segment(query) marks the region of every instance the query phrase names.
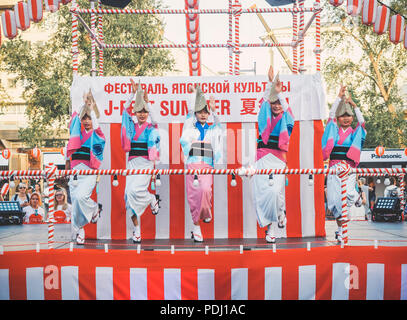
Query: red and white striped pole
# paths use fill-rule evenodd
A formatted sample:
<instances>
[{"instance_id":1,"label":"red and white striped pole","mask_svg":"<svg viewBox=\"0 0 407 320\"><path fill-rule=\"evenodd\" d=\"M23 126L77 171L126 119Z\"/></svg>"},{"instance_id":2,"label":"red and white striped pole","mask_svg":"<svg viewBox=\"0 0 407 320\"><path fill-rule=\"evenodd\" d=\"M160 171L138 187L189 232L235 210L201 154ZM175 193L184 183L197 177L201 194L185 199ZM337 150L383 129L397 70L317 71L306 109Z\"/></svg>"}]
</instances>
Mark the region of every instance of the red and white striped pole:
<instances>
[{"instance_id":1,"label":"red and white striped pole","mask_svg":"<svg viewBox=\"0 0 407 320\"><path fill-rule=\"evenodd\" d=\"M292 13L293 17L293 40L292 38L293 43L296 43L298 39L298 24L297 19L298 13L296 12L294 12ZM293 73L296 74L298 73L298 53L297 46L295 46L292 48L293 52ZM297 8L297 2L296 0L293 6L294 9Z\"/></svg>"},{"instance_id":2,"label":"red and white striped pole","mask_svg":"<svg viewBox=\"0 0 407 320\"><path fill-rule=\"evenodd\" d=\"M316 72L320 72L321 70L321 24L320 11L316 16L316 45L315 49L316 65ZM316 0L316 3L319 8L320 6L320 0Z\"/></svg>"},{"instance_id":3,"label":"red and white striped pole","mask_svg":"<svg viewBox=\"0 0 407 320\"><path fill-rule=\"evenodd\" d=\"M228 47L229 53L229 75L233 75L234 71L233 66L233 44L232 46L233 38L233 23L232 4L232 0L229 0L228 3L230 12L228 16L228 20L229 32L228 42L229 48Z\"/></svg>"},{"instance_id":4,"label":"red and white striped pole","mask_svg":"<svg viewBox=\"0 0 407 320\"><path fill-rule=\"evenodd\" d=\"M73 73L74 75L78 73L78 60L79 56L78 45L78 21L77 14L76 12L72 12L72 46L71 44L72 61ZM73 0L72 5L72 7L78 9L78 5L75 0Z\"/></svg>"},{"instance_id":5,"label":"red and white striped pole","mask_svg":"<svg viewBox=\"0 0 407 320\"><path fill-rule=\"evenodd\" d=\"M300 12L300 16L299 33L299 37L301 37L301 40L299 44L300 46L300 50L299 67L299 71L301 74L304 70L304 33L303 35L304 29L304 22L305 18L304 16L304 12ZM304 8L304 6L305 0L299 0L299 8Z\"/></svg>"},{"instance_id":6,"label":"red and white striped pole","mask_svg":"<svg viewBox=\"0 0 407 320\"><path fill-rule=\"evenodd\" d=\"M91 74L92 76L96 76L96 42L94 38L91 38ZM95 34L96 26L96 15L95 13L91 13L91 29L93 34ZM95 9L95 1L93 0L90 1L91 9Z\"/></svg>"},{"instance_id":7,"label":"red and white striped pole","mask_svg":"<svg viewBox=\"0 0 407 320\"><path fill-rule=\"evenodd\" d=\"M234 50L235 56L234 75L240 75L240 25L239 27L240 22L239 22L242 11L242 7L240 2L238 1L240 0L235 0L235 2L233 6L233 12L235 19L235 45Z\"/></svg>"},{"instance_id":8,"label":"red and white striped pole","mask_svg":"<svg viewBox=\"0 0 407 320\"><path fill-rule=\"evenodd\" d=\"M405 184L406 186L405 179L405 174L400 174L399 176L400 188L401 198L400 208L402 212L402 221L406 220L405 219L404 214L405 205L406 201L405 196Z\"/></svg>"},{"instance_id":9,"label":"red and white striped pole","mask_svg":"<svg viewBox=\"0 0 407 320\"><path fill-rule=\"evenodd\" d=\"M56 174L57 167L52 163L51 163L45 166L45 172L48 183L48 190L49 188L48 197L48 202L49 206L48 211L48 249L53 249L54 239L54 221L55 223L54 216L54 193L54 185Z\"/></svg>"},{"instance_id":10,"label":"red and white striped pole","mask_svg":"<svg viewBox=\"0 0 407 320\"><path fill-rule=\"evenodd\" d=\"M341 162L339 167L339 171L337 174L338 176L341 180L341 195L342 213L341 218L340 218L342 222L342 241L346 246L348 242L348 217L347 194L347 182L351 168L348 163L344 162Z\"/></svg>"},{"instance_id":11,"label":"red and white striped pole","mask_svg":"<svg viewBox=\"0 0 407 320\"><path fill-rule=\"evenodd\" d=\"M99 48L99 69L98 74L99 76L103 76L104 74L104 51L103 47ZM98 19L98 33L99 41L102 43L104 43L103 24L103 15L101 14L99 14ZM98 9L101 9L101 4L100 0L98 2Z\"/></svg>"}]
</instances>

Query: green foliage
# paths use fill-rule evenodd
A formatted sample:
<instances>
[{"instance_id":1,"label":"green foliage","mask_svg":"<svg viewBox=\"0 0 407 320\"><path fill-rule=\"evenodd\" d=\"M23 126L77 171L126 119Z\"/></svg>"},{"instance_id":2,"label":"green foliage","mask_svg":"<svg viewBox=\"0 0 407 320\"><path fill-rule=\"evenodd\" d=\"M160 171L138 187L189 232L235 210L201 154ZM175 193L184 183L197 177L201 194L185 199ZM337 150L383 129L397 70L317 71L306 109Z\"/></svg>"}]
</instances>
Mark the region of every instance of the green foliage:
<instances>
[{"instance_id":1,"label":"green foliage","mask_svg":"<svg viewBox=\"0 0 407 320\"><path fill-rule=\"evenodd\" d=\"M29 119L29 124L28 128L20 130L20 137L29 147L38 146L58 146L64 143L53 139L60 134L66 132L69 119L70 101L70 88L72 80L71 33L72 28L71 23L72 17L69 11L70 5L64 5L56 13L48 15L38 24L41 29L53 31L47 43L34 43L23 40L20 35L15 39L5 43L0 51L1 65L3 70L17 75L17 81L24 87L23 97L27 103L26 113ZM105 49L104 54L104 76L128 75L137 76L157 76L173 68L174 62L168 50L156 49ZM104 43L160 43L163 38L163 23L156 15L103 15ZM91 39L82 24L78 22L79 74L89 75L92 63L91 56ZM157 0L135 0L127 8L151 9L161 7L161 2ZM89 1L85 0L78 1L81 8L90 8ZM90 26L90 15L82 15L88 26Z\"/></svg>"},{"instance_id":2,"label":"green foliage","mask_svg":"<svg viewBox=\"0 0 407 320\"><path fill-rule=\"evenodd\" d=\"M400 93L400 84L406 80L407 52L402 43L395 45L389 41L388 32L380 36L373 32L373 26L366 26L361 23L361 17L352 18L344 10L344 6L336 8L327 3L324 9L324 15L327 23L333 23L332 28L327 29L322 35L326 58L323 68L323 74L328 88L338 90L341 83L352 89L352 99L360 106L364 113L368 133L365 145L366 149L380 145L396 148L406 146L407 123L404 119L403 102ZM407 0L394 0L389 2L392 8L405 15L407 14Z\"/></svg>"}]
</instances>

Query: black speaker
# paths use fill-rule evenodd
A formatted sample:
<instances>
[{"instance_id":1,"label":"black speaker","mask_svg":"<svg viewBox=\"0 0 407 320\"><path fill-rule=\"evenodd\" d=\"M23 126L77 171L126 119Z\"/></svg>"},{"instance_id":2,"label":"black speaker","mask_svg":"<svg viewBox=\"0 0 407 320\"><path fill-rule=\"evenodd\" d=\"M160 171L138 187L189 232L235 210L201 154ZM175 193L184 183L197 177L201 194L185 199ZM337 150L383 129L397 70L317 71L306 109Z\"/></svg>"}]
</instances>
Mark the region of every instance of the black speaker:
<instances>
[{"instance_id":1,"label":"black speaker","mask_svg":"<svg viewBox=\"0 0 407 320\"><path fill-rule=\"evenodd\" d=\"M130 0L101 0L101 3L104 5L106 5L123 9L132 1Z\"/></svg>"},{"instance_id":2,"label":"black speaker","mask_svg":"<svg viewBox=\"0 0 407 320\"><path fill-rule=\"evenodd\" d=\"M22 224L23 222L24 213L21 208L19 202L15 201L2 201L4 202L0 202L0 225L11 224Z\"/></svg>"},{"instance_id":3,"label":"black speaker","mask_svg":"<svg viewBox=\"0 0 407 320\"><path fill-rule=\"evenodd\" d=\"M387 221L392 220L401 221L400 199L397 197L379 197L376 202L373 209L372 214L372 220L374 221L383 220Z\"/></svg>"}]
</instances>

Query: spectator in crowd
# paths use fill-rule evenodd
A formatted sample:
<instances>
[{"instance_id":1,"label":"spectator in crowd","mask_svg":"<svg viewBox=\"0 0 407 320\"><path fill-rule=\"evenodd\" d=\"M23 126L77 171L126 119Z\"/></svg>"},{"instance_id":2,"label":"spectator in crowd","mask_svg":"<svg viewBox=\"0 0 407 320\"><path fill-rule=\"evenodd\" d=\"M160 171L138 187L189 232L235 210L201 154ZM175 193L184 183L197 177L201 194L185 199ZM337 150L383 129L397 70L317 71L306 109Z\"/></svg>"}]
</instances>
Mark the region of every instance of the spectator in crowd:
<instances>
[{"instance_id":1,"label":"spectator in crowd","mask_svg":"<svg viewBox=\"0 0 407 320\"><path fill-rule=\"evenodd\" d=\"M27 193L30 198L31 196L31 195L33 192L33 187L30 185L28 185L27 189Z\"/></svg>"},{"instance_id":2,"label":"spectator in crowd","mask_svg":"<svg viewBox=\"0 0 407 320\"><path fill-rule=\"evenodd\" d=\"M375 183L373 179L373 177L370 177L368 181L368 187L369 191L368 192L368 198L370 211L372 211L375 203L376 201L376 188Z\"/></svg>"},{"instance_id":3,"label":"spectator in crowd","mask_svg":"<svg viewBox=\"0 0 407 320\"><path fill-rule=\"evenodd\" d=\"M39 223L43 222L44 218L45 212L43 208L39 206L40 195L34 192L31 197L29 201L29 205L24 208L23 212L25 213L24 220L27 223Z\"/></svg>"},{"instance_id":4,"label":"spectator in crowd","mask_svg":"<svg viewBox=\"0 0 407 320\"><path fill-rule=\"evenodd\" d=\"M365 219L368 220L369 220L368 218L370 214L370 208L368 198L369 192L369 188L366 184L366 179L362 177L359 180L359 187L364 194L365 198L365 202L363 204L365 212Z\"/></svg>"},{"instance_id":5,"label":"spectator in crowd","mask_svg":"<svg viewBox=\"0 0 407 320\"><path fill-rule=\"evenodd\" d=\"M362 211L364 216L365 220L368 220L366 205L368 206L367 195L365 191L366 189L368 190L367 186L364 185L365 179L360 177L357 181L356 190L358 193L357 200L355 201L355 205L358 212L358 210Z\"/></svg>"},{"instance_id":6,"label":"spectator in crowd","mask_svg":"<svg viewBox=\"0 0 407 320\"><path fill-rule=\"evenodd\" d=\"M401 192L399 186L398 188L398 183L396 178L394 177L390 177L390 185L385 188L384 193L384 197L401 197Z\"/></svg>"},{"instance_id":7,"label":"spectator in crowd","mask_svg":"<svg viewBox=\"0 0 407 320\"><path fill-rule=\"evenodd\" d=\"M40 202L39 204L42 208L43 206L43 201L44 195L41 191L41 187L39 183L36 183L34 187L34 192L35 192L40 195Z\"/></svg>"},{"instance_id":8,"label":"spectator in crowd","mask_svg":"<svg viewBox=\"0 0 407 320\"><path fill-rule=\"evenodd\" d=\"M17 187L16 192L16 194L12 197L12 201L16 201L19 202L21 208L23 209L28 206L29 206L29 202L30 198L26 191L27 189L27 188L26 184L21 182Z\"/></svg>"},{"instance_id":9,"label":"spectator in crowd","mask_svg":"<svg viewBox=\"0 0 407 320\"><path fill-rule=\"evenodd\" d=\"M71 206L72 205L67 202L67 193L65 189L63 188L59 188L55 193L55 201L54 199L55 206L55 210L54 217L57 221L64 222L70 222L71 220L71 210L72 212ZM65 216L64 221L62 221L64 216Z\"/></svg>"}]
</instances>

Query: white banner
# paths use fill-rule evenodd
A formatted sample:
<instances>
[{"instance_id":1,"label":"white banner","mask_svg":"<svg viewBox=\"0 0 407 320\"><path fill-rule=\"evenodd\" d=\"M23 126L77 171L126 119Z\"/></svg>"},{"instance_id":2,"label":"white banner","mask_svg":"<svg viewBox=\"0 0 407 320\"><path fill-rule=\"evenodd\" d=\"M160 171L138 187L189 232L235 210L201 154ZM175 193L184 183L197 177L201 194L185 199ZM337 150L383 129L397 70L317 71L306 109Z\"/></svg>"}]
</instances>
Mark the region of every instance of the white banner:
<instances>
[{"instance_id":1,"label":"white banner","mask_svg":"<svg viewBox=\"0 0 407 320\"><path fill-rule=\"evenodd\" d=\"M189 98L188 88L198 82L207 99L212 95L215 97L215 105L221 122L257 122L257 114L259 110L259 103L263 95L267 80L267 76L227 76L217 77L132 77L137 84L140 79L143 88L148 94L155 120L159 123L183 123L189 108L194 106L186 106ZM98 122L105 123L120 123L123 108L131 92L130 77L104 77L76 76L73 80L71 89L72 111L79 111L83 103L83 94L91 88L101 116ZM322 120L327 118L327 112L324 87L319 73L312 75L279 75L283 85L283 92L294 114L296 120Z\"/></svg>"}]
</instances>

